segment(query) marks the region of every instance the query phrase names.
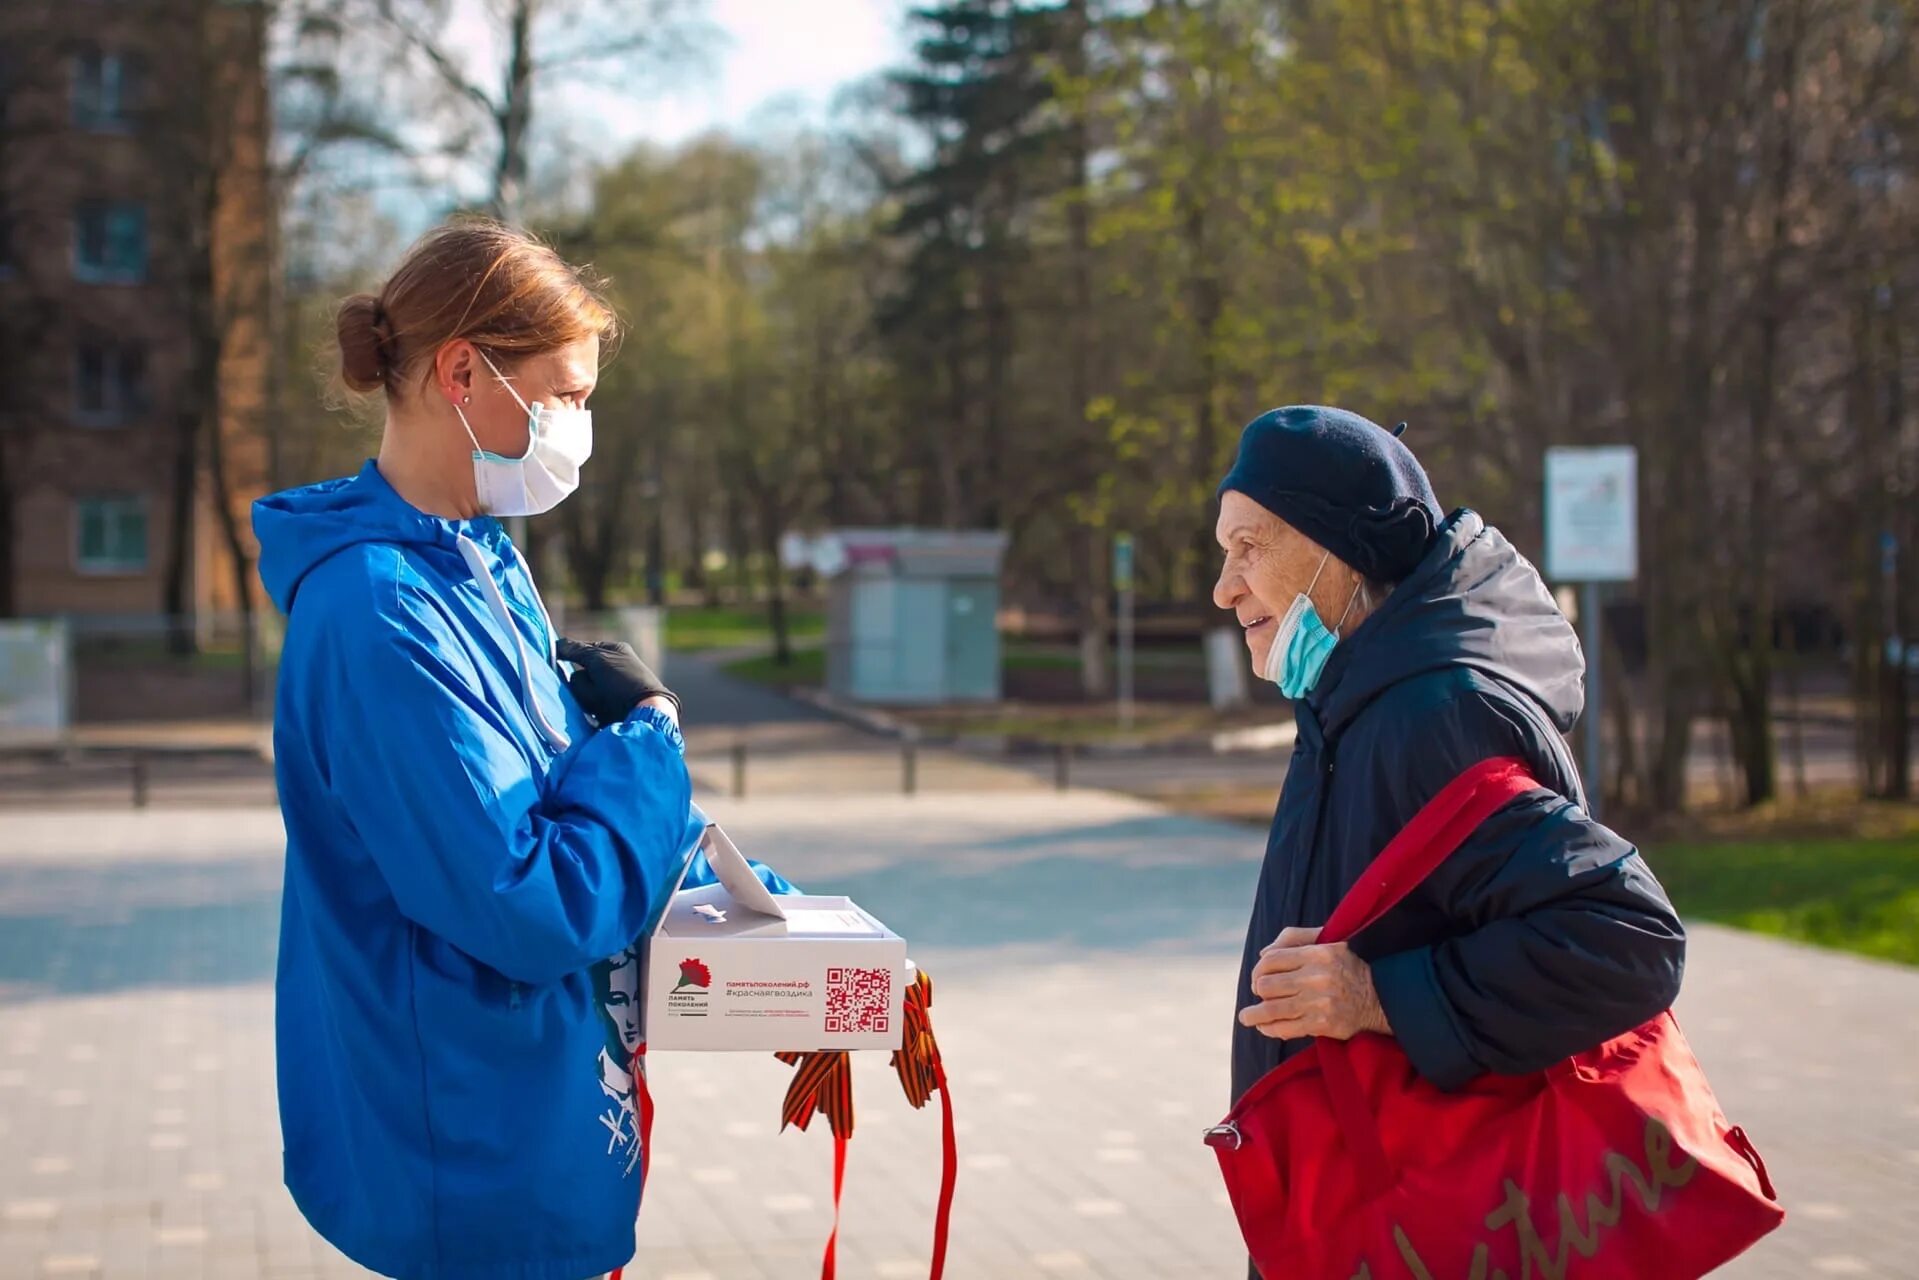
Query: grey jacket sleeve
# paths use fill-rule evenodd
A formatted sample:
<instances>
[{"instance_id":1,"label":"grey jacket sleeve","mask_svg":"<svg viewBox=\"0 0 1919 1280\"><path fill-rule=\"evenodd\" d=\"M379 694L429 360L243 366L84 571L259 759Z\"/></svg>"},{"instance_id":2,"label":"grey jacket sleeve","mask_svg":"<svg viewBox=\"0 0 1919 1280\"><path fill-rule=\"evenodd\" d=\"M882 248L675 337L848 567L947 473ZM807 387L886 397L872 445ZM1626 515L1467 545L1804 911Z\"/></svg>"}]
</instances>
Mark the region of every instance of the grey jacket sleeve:
<instances>
[{"instance_id":1,"label":"grey jacket sleeve","mask_svg":"<svg viewBox=\"0 0 1919 1280\"><path fill-rule=\"evenodd\" d=\"M1542 792L1518 799L1485 822L1402 908L1425 918L1434 941L1390 954L1370 956L1361 936L1354 948L1371 962L1375 988L1396 1037L1422 1076L1442 1088L1457 1088L1485 1072L1515 1074L1539 1070L1638 1025L1670 1007L1680 988L1686 946L1683 928L1660 885L1634 847L1562 797ZM1459 769L1427 763L1400 774L1406 819ZM1525 753L1500 742L1497 715L1485 727L1490 742L1472 758ZM1458 707L1452 728L1471 737L1480 712Z\"/></svg>"}]
</instances>

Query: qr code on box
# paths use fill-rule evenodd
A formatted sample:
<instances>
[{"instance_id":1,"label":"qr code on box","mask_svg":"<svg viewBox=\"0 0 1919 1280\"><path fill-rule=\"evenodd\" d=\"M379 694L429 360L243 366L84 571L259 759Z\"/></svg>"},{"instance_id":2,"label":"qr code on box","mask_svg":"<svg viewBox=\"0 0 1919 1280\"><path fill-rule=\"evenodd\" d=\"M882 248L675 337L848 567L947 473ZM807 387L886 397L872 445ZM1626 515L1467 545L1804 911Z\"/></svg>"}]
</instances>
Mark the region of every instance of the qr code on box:
<instances>
[{"instance_id":1,"label":"qr code on box","mask_svg":"<svg viewBox=\"0 0 1919 1280\"><path fill-rule=\"evenodd\" d=\"M885 1033L889 1031L892 1001L893 971L889 968L830 967L827 972L827 1003L825 1029L828 1034L853 1033Z\"/></svg>"}]
</instances>

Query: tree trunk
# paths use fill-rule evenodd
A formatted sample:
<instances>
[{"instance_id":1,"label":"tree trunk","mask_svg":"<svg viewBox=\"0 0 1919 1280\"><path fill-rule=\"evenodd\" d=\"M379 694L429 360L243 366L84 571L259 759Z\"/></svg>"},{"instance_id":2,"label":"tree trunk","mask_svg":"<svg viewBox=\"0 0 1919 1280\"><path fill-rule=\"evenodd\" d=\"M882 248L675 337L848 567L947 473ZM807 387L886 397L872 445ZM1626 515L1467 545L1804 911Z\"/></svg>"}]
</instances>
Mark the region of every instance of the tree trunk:
<instances>
[{"instance_id":1,"label":"tree trunk","mask_svg":"<svg viewBox=\"0 0 1919 1280\"><path fill-rule=\"evenodd\" d=\"M617 531L609 528L619 507L616 485L611 493L603 491L596 493L592 504L582 503L582 495L576 495L572 504L562 508L561 516L574 515L563 523L568 578L579 594L583 610L593 614L603 613L608 607L608 589L615 553ZM571 510L574 503L581 507L577 514Z\"/></svg>"},{"instance_id":2,"label":"tree trunk","mask_svg":"<svg viewBox=\"0 0 1919 1280\"><path fill-rule=\"evenodd\" d=\"M747 531L747 519L743 504L736 492L729 491L725 505L726 527L730 575L733 582L735 602L743 606L752 602L752 586L750 565L753 542Z\"/></svg>"},{"instance_id":3,"label":"tree trunk","mask_svg":"<svg viewBox=\"0 0 1919 1280\"><path fill-rule=\"evenodd\" d=\"M1777 103L1776 146L1770 177L1771 218L1755 296L1757 332L1749 385L1750 447L1742 461L1747 469L1745 549L1739 561L1746 588L1742 604L1750 616L1732 665L1734 701L1731 724L1744 781L1745 803L1754 807L1773 799L1777 792L1777 753L1773 735L1772 688L1775 673L1774 624L1777 603L1772 532L1776 522L1772 436L1778 401L1778 351L1785 317L1779 281L1785 255L1789 250L1788 206L1797 160L1795 111L1802 40L1798 5L1783 9L1784 28L1770 43L1778 58L1774 82Z\"/></svg>"},{"instance_id":4,"label":"tree trunk","mask_svg":"<svg viewBox=\"0 0 1919 1280\"><path fill-rule=\"evenodd\" d=\"M762 552L767 558L766 580L768 588L769 621L774 641L775 664L782 668L790 667L793 659L786 599L785 567L780 554L780 543L785 531L781 505L771 492L763 492L759 504L759 521L761 534Z\"/></svg>"},{"instance_id":5,"label":"tree trunk","mask_svg":"<svg viewBox=\"0 0 1919 1280\"><path fill-rule=\"evenodd\" d=\"M17 614L16 580L17 514L11 475L10 441L6 438L13 431L0 427L0 618L12 618ZM0 332L0 340L5 340L9 335Z\"/></svg>"},{"instance_id":6,"label":"tree trunk","mask_svg":"<svg viewBox=\"0 0 1919 1280\"><path fill-rule=\"evenodd\" d=\"M990 247L981 275L985 350L985 373L982 399L983 491L968 521L986 529L1004 528L1010 505L1007 482L1005 422L1011 327L1002 279L1004 246Z\"/></svg>"},{"instance_id":7,"label":"tree trunk","mask_svg":"<svg viewBox=\"0 0 1919 1280\"><path fill-rule=\"evenodd\" d=\"M1905 659L1912 646L1903 584L1912 574L1901 570L1901 552L1911 556L1913 495L1900 492L1901 468L1896 464L1886 469L1885 536L1891 539L1889 572L1885 572L1886 628L1890 641L1883 661L1885 691L1881 702L1886 766L1885 798L1902 801L1912 799L1910 682ZM1886 456L1898 457L1906 416L1904 372L1905 366L1897 286L1889 285L1886 306Z\"/></svg>"},{"instance_id":8,"label":"tree trunk","mask_svg":"<svg viewBox=\"0 0 1919 1280\"><path fill-rule=\"evenodd\" d=\"M166 642L168 651L182 657L194 651L193 631L188 623L192 544L192 520L196 491L197 459L197 437L202 421L199 410L188 404L176 413L170 490L172 503L169 518L167 561L163 579L163 611L167 620Z\"/></svg>"},{"instance_id":9,"label":"tree trunk","mask_svg":"<svg viewBox=\"0 0 1919 1280\"><path fill-rule=\"evenodd\" d=\"M696 484L687 487L693 491L683 493L685 524L690 546L682 581L686 590L698 592L705 608L716 608L720 602L717 584L707 570L705 560L711 533L711 519L714 508L709 491ZM697 477L699 468L689 468Z\"/></svg>"},{"instance_id":10,"label":"tree trunk","mask_svg":"<svg viewBox=\"0 0 1919 1280\"><path fill-rule=\"evenodd\" d=\"M1801 696L1801 678L1802 654L1796 622L1789 625L1787 631L1787 649L1784 665L1787 686L1789 735L1788 740L1795 797L1802 801L1808 797L1808 782L1804 738L1804 708Z\"/></svg>"},{"instance_id":11,"label":"tree trunk","mask_svg":"<svg viewBox=\"0 0 1919 1280\"><path fill-rule=\"evenodd\" d=\"M1776 755L1771 722L1771 699L1763 694L1754 682L1759 676L1749 675L1735 692L1734 706L1729 710L1727 721L1735 755L1743 780L1743 801L1748 806L1757 806L1771 800L1776 793ZM1770 679L1770 663L1763 678Z\"/></svg>"},{"instance_id":12,"label":"tree trunk","mask_svg":"<svg viewBox=\"0 0 1919 1280\"><path fill-rule=\"evenodd\" d=\"M496 123L500 135L492 204L496 216L506 222L518 225L524 216L524 196L528 164L527 145L532 113L533 64L531 46L532 0L515 0L508 24L509 55Z\"/></svg>"},{"instance_id":13,"label":"tree trunk","mask_svg":"<svg viewBox=\"0 0 1919 1280\"><path fill-rule=\"evenodd\" d=\"M1869 471L1863 478L1858 498L1863 518L1856 524L1847 557L1850 573L1851 637L1850 681L1853 706L1855 762L1861 795L1876 796L1881 792L1882 771L1881 701L1879 665L1883 654L1882 617L1882 576L1879 571L1877 539L1882 525L1876 517L1882 487ZM1861 457L1880 457L1883 444L1876 423L1875 389L1877 384L1876 334L1871 293L1867 289L1853 312L1853 372L1847 387L1847 418L1857 424Z\"/></svg>"},{"instance_id":14,"label":"tree trunk","mask_svg":"<svg viewBox=\"0 0 1919 1280\"><path fill-rule=\"evenodd\" d=\"M1693 230L1686 262L1682 334L1675 353L1663 370L1677 421L1687 424L1687 429L1668 433L1673 456L1667 472L1664 519L1670 544L1664 557L1658 592L1671 647L1656 687L1661 721L1653 757L1650 802L1658 813L1677 813L1685 808L1694 719L1702 709L1696 697L1708 670L1700 662L1708 646L1701 615L1728 616L1719 595L1726 589L1707 568L1714 560L1709 520L1703 516L1713 504L1705 436L1715 407L1715 317L1725 217L1724 194L1702 168L1689 175L1685 217L1676 219Z\"/></svg>"},{"instance_id":15,"label":"tree trunk","mask_svg":"<svg viewBox=\"0 0 1919 1280\"><path fill-rule=\"evenodd\" d=\"M259 698L257 631L253 590L254 562L245 545L233 507L233 500L221 439L221 426L217 416L209 434L209 471L220 531L229 555L233 586L239 611L241 628L243 699L249 713L257 707Z\"/></svg>"},{"instance_id":16,"label":"tree trunk","mask_svg":"<svg viewBox=\"0 0 1919 1280\"><path fill-rule=\"evenodd\" d=\"M1108 539L1098 527L1085 527L1073 539L1076 577L1080 585L1081 632L1080 641L1082 694L1089 699L1104 699L1113 693L1113 673L1109 662L1112 640L1112 606L1108 586L1109 552Z\"/></svg>"},{"instance_id":17,"label":"tree trunk","mask_svg":"<svg viewBox=\"0 0 1919 1280\"><path fill-rule=\"evenodd\" d=\"M1603 800L1628 806L1642 799L1633 793L1633 785L1639 774L1639 738L1635 708L1623 654L1617 639L1602 623L1600 653L1596 658L1602 665L1604 684L1614 725L1612 748L1612 778L1591 778L1588 784ZM1606 714L1607 708L1590 709L1592 714Z\"/></svg>"},{"instance_id":18,"label":"tree trunk","mask_svg":"<svg viewBox=\"0 0 1919 1280\"><path fill-rule=\"evenodd\" d=\"M1910 748L1909 680L1903 663L1881 659L1882 693L1880 721L1884 740L1884 784L1880 794L1887 800L1904 801L1912 799Z\"/></svg>"},{"instance_id":19,"label":"tree trunk","mask_svg":"<svg viewBox=\"0 0 1919 1280\"><path fill-rule=\"evenodd\" d=\"M1186 223L1187 245L1194 273L1191 280L1198 367L1192 391L1194 432L1191 472L1197 493L1209 493L1218 476L1218 429L1216 405L1218 349L1217 326L1224 308L1223 289L1214 267L1208 262L1207 221L1203 193L1189 193ZM1194 600L1203 595L1208 575L1205 569L1215 552L1211 506L1210 502L1197 517L1191 531L1190 552L1192 563L1184 568L1184 594Z\"/></svg>"},{"instance_id":20,"label":"tree trunk","mask_svg":"<svg viewBox=\"0 0 1919 1280\"><path fill-rule=\"evenodd\" d=\"M1079 618L1082 694L1089 699L1102 699L1112 693L1112 674L1107 660L1111 638L1111 605L1107 585L1107 542L1103 526L1093 519L1101 473L1097 460L1105 456L1104 427L1089 414L1094 393L1093 278L1091 223L1090 129L1084 104L1074 107L1068 134L1070 184L1067 209L1071 287L1071 361L1069 371L1069 438L1081 442L1074 465L1080 468L1081 528L1071 532ZM1067 0L1070 26L1066 34L1066 72L1075 83L1084 76L1091 25L1087 0Z\"/></svg>"},{"instance_id":21,"label":"tree trunk","mask_svg":"<svg viewBox=\"0 0 1919 1280\"><path fill-rule=\"evenodd\" d=\"M650 512L645 564L647 602L654 607L662 607L666 602L665 531L664 514L660 500L657 495Z\"/></svg>"},{"instance_id":22,"label":"tree trunk","mask_svg":"<svg viewBox=\"0 0 1919 1280\"><path fill-rule=\"evenodd\" d=\"M950 421L949 429L938 431L933 450L937 463L942 527L953 529L961 528L966 520L959 443L967 438L967 385L963 336L966 328L963 311L956 307L956 322L946 340L946 359Z\"/></svg>"}]
</instances>

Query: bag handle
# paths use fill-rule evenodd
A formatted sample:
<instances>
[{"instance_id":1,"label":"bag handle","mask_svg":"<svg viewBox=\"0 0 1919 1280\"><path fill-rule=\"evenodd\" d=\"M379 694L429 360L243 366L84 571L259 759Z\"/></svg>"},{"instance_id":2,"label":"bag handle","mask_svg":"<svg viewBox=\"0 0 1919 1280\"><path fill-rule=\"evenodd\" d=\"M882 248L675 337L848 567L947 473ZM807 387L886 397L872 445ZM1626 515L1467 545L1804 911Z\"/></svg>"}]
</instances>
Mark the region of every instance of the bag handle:
<instances>
[{"instance_id":1,"label":"bag handle","mask_svg":"<svg viewBox=\"0 0 1919 1280\"><path fill-rule=\"evenodd\" d=\"M1442 863L1492 814L1520 796L1542 788L1525 761L1515 757L1496 757L1472 765L1446 785L1389 841L1338 904L1319 934L1320 944L1346 941L1382 917L1421 884Z\"/></svg>"},{"instance_id":2,"label":"bag handle","mask_svg":"<svg viewBox=\"0 0 1919 1280\"><path fill-rule=\"evenodd\" d=\"M1488 817L1518 797L1541 787L1522 759L1505 757L1485 760L1465 770L1437 793L1378 854L1337 906L1318 937L1321 944L1345 941L1382 917L1423 882ZM1323 1083L1346 1149L1359 1168L1365 1195L1385 1194L1396 1182L1371 1105L1346 1053L1346 1042L1322 1039L1314 1041Z\"/></svg>"}]
</instances>

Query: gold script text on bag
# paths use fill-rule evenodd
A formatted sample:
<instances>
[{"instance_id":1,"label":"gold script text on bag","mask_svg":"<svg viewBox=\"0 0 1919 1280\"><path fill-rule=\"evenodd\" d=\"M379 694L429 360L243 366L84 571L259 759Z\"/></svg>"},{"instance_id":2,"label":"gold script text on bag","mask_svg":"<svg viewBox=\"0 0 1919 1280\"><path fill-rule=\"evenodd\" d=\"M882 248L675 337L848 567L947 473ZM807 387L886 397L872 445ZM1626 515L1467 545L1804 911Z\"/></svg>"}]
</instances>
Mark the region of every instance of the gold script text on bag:
<instances>
[{"instance_id":1,"label":"gold script text on bag","mask_svg":"<svg viewBox=\"0 0 1919 1280\"><path fill-rule=\"evenodd\" d=\"M1505 1201L1484 1218L1485 1230L1494 1233L1510 1228L1517 1234L1523 1271L1520 1278L1510 1277L1505 1270L1490 1267L1491 1245L1476 1243L1468 1280L1569 1280L1569 1264L1573 1256L1590 1261L1598 1255L1604 1229L1616 1227L1629 1207L1624 1198L1630 1183L1644 1212L1658 1212L1666 1190L1676 1190L1689 1184L1700 1165L1689 1156L1675 1164L1672 1137L1662 1122L1649 1117L1645 1126L1644 1168L1625 1153L1608 1151L1602 1163L1610 1186L1606 1199L1595 1192L1587 1194L1583 1220L1567 1192L1557 1195L1558 1249L1549 1249L1544 1235L1533 1219L1531 1199L1512 1179L1504 1181ZM1392 1227L1397 1252L1414 1280L1437 1280L1400 1223ZM1370 1264L1362 1264L1352 1280L1375 1280Z\"/></svg>"}]
</instances>

